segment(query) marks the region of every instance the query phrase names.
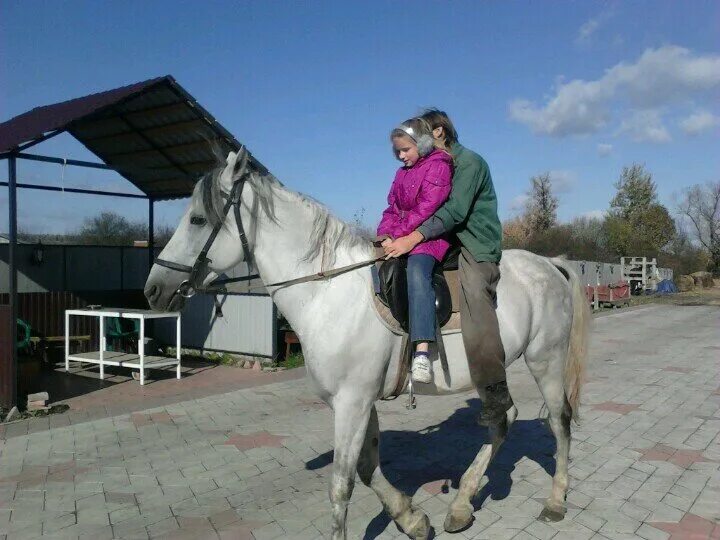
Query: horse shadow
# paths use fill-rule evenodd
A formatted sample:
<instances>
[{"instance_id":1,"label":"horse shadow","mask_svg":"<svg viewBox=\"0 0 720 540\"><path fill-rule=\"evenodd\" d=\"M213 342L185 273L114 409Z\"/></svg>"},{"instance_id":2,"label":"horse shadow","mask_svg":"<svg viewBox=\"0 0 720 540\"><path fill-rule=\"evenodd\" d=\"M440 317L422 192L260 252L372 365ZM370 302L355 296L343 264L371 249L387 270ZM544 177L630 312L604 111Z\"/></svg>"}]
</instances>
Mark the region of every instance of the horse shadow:
<instances>
[{"instance_id":1,"label":"horse shadow","mask_svg":"<svg viewBox=\"0 0 720 540\"><path fill-rule=\"evenodd\" d=\"M481 446L489 441L487 429L476 424L482 403L478 398L467 400L468 407L456 410L448 419L436 425L430 426L420 431L396 430L381 431L380 454L381 466L386 477L395 487L408 494L413 494L424 485L431 483L436 490L439 482L448 481L453 488L457 489L462 475L476 456ZM476 512L487 499L502 500L509 495L513 483L511 475L517 463L523 458L527 458L542 466L549 476L554 476L556 443L554 437L542 419L515 421L506 440L486 472L488 481L472 501ZM375 539L385 530L392 519L382 510L367 526L364 537L367 540ZM332 463L333 453L329 451L307 462L306 469L317 470ZM445 494L449 491L446 483L441 489ZM382 430L382 412L379 413Z\"/></svg>"}]
</instances>

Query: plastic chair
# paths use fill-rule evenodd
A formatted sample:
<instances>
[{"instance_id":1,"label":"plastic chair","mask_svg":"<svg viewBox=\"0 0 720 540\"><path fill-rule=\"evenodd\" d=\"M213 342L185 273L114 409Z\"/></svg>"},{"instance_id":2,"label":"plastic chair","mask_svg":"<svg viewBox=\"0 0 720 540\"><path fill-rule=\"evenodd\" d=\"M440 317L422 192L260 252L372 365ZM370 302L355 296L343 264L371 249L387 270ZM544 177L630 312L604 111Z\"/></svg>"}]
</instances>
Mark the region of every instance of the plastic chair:
<instances>
[{"instance_id":1,"label":"plastic chair","mask_svg":"<svg viewBox=\"0 0 720 540\"><path fill-rule=\"evenodd\" d=\"M30 345L31 341L31 326L26 322L19 318L17 320L18 332L18 336L17 347L18 351L23 350L29 350Z\"/></svg>"},{"instance_id":2,"label":"plastic chair","mask_svg":"<svg viewBox=\"0 0 720 540\"><path fill-rule=\"evenodd\" d=\"M136 346L139 334L139 320L135 319L130 320L113 317L106 320L106 338L110 344L108 345L107 349L113 351L113 342L120 342L121 349L126 342Z\"/></svg>"}]
</instances>

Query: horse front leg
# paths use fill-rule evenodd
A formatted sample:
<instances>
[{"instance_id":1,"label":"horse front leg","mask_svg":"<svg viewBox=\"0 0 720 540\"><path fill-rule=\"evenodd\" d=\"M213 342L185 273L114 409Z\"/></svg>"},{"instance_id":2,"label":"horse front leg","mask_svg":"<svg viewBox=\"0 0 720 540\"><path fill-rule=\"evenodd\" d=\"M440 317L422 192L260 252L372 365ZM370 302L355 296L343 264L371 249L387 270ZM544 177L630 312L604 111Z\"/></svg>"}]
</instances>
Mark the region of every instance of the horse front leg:
<instances>
[{"instance_id":1,"label":"horse front leg","mask_svg":"<svg viewBox=\"0 0 720 540\"><path fill-rule=\"evenodd\" d=\"M411 538L418 540L424 540L429 538L431 528L429 518L422 512L413 508L411 497L403 493L390 484L381 471L379 463L379 426L377 412L373 404L371 411L364 442L358 463L358 473L363 483L373 489L381 501L385 510L403 531Z\"/></svg>"},{"instance_id":2,"label":"horse front leg","mask_svg":"<svg viewBox=\"0 0 720 540\"><path fill-rule=\"evenodd\" d=\"M472 523L474 508L472 501L479 489L481 480L485 473L490 463L497 453L518 413L514 405L507 412L506 419L501 424L491 425L489 429L491 442L482 446L473 462L463 475L461 479L459 489L455 498L450 505L444 524L444 529L448 532L457 532L464 529Z\"/></svg>"},{"instance_id":3,"label":"horse front leg","mask_svg":"<svg viewBox=\"0 0 720 540\"><path fill-rule=\"evenodd\" d=\"M372 401L347 396L337 395L333 401L334 417L334 461L329 494L332 507L332 532L331 539L336 540L346 540L346 530L347 508L353 491L358 460L363 445L372 406Z\"/></svg>"}]
</instances>

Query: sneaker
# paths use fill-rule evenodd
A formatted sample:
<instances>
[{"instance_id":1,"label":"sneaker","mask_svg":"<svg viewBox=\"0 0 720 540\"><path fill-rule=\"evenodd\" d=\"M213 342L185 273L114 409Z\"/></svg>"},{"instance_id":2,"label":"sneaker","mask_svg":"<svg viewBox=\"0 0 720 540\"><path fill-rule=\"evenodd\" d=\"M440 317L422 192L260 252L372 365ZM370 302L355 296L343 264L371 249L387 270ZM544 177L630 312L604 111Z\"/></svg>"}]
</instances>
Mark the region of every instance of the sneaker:
<instances>
[{"instance_id":1,"label":"sneaker","mask_svg":"<svg viewBox=\"0 0 720 540\"><path fill-rule=\"evenodd\" d=\"M426 384L432 382L431 362L426 354L419 354L413 357L411 373L413 381Z\"/></svg>"}]
</instances>

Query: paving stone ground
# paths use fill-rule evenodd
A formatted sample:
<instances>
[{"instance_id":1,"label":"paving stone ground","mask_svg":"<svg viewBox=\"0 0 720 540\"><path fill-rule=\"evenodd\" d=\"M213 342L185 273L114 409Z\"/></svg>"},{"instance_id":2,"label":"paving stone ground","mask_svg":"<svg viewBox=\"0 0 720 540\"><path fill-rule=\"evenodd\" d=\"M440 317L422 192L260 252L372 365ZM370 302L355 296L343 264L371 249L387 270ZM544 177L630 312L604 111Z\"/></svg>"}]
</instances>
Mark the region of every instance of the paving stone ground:
<instances>
[{"instance_id":1,"label":"paving stone ground","mask_svg":"<svg viewBox=\"0 0 720 540\"><path fill-rule=\"evenodd\" d=\"M311 395L302 380L289 380L96 419L75 417L34 425L20 423L0 427L0 538L64 538L313 539L326 537L330 518L327 489L332 457L332 412ZM542 399L522 361L510 367L510 386L521 413L488 475L489 479L475 499L475 521L469 529L453 537L461 539L720 539L720 308L706 307L655 306L596 318L580 427L574 427L567 517L563 522L546 524L535 520L549 491L553 467L554 439L537 418ZM443 518L461 476L487 435L475 422L479 404L472 392L455 396L421 397L416 411L406 411L403 399L380 403L382 465L390 481L408 493L430 517L439 538L452 537L442 532ZM402 536L384 514L375 495L358 481L348 514L351 538L384 539Z\"/></svg>"}]
</instances>

